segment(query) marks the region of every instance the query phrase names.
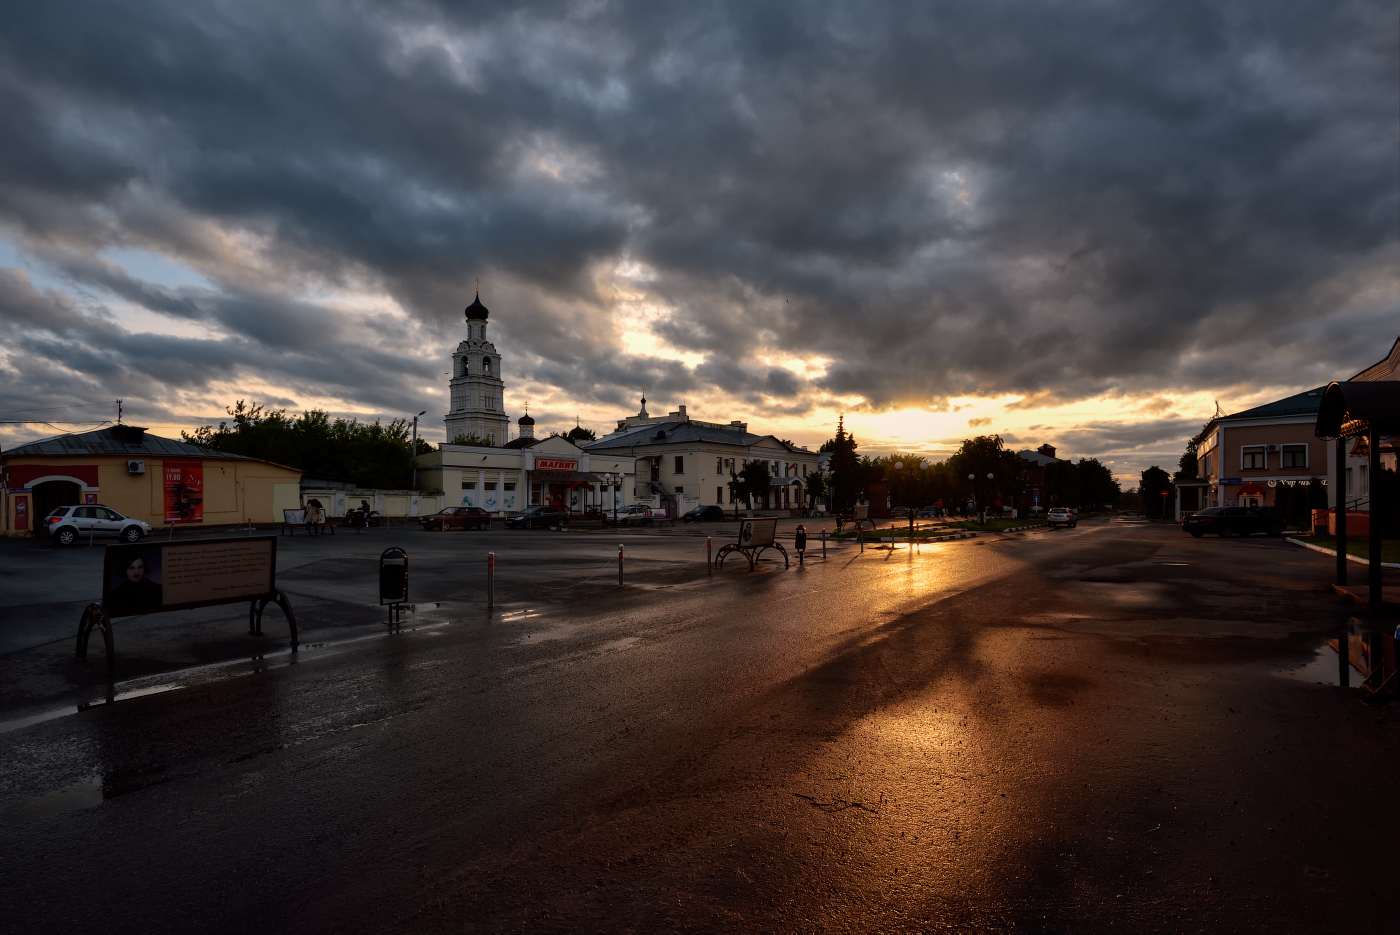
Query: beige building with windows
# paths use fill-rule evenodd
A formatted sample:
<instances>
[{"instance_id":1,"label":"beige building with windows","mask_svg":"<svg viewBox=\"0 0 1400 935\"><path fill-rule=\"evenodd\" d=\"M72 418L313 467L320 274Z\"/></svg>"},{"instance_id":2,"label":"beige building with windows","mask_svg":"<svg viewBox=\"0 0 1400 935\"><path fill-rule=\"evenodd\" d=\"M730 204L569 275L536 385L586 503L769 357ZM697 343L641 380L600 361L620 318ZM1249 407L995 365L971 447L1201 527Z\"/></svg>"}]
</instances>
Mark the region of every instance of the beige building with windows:
<instances>
[{"instance_id":1,"label":"beige building with windows","mask_svg":"<svg viewBox=\"0 0 1400 935\"><path fill-rule=\"evenodd\" d=\"M663 416L650 416L643 396L639 413L620 420L613 432L583 446L589 454L623 457L635 460L636 479L633 495L637 501L665 509L672 517L700 505L734 506L734 500L728 486L731 476L742 470L747 460L767 461L771 479L769 496L754 508L773 511L800 510L805 503L806 479L818 470L818 453L770 436L750 433L745 422L711 423L691 419L683 406Z\"/></svg>"},{"instance_id":2,"label":"beige building with windows","mask_svg":"<svg viewBox=\"0 0 1400 935\"><path fill-rule=\"evenodd\" d=\"M1198 450L1198 474L1206 484L1202 506L1270 506L1275 504L1274 492L1278 484L1306 482L1313 476L1325 478L1328 470L1327 443L1312 435L1324 387L1319 387L1261 406L1212 420L1203 431Z\"/></svg>"},{"instance_id":3,"label":"beige building with windows","mask_svg":"<svg viewBox=\"0 0 1400 935\"><path fill-rule=\"evenodd\" d=\"M245 456L215 451L181 441L149 434L145 428L121 424L83 433L61 435L16 446L0 456L0 500L3 504L3 533L8 536L31 536L44 517L57 506L109 507L125 516L145 520L153 526L212 526L282 522L283 510L299 508L301 471Z\"/></svg>"}]
</instances>

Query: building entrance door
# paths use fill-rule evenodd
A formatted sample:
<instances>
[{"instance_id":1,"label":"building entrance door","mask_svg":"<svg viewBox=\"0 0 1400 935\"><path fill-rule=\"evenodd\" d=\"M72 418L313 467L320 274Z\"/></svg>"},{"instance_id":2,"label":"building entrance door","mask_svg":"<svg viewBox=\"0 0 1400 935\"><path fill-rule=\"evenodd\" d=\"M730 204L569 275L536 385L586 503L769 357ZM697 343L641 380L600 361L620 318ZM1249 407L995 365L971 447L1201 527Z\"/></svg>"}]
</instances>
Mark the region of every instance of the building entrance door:
<instances>
[{"instance_id":1,"label":"building entrance door","mask_svg":"<svg viewBox=\"0 0 1400 935\"><path fill-rule=\"evenodd\" d=\"M81 493L78 483L54 480L39 484L33 488L34 508L35 514L40 520L56 507L81 504Z\"/></svg>"}]
</instances>

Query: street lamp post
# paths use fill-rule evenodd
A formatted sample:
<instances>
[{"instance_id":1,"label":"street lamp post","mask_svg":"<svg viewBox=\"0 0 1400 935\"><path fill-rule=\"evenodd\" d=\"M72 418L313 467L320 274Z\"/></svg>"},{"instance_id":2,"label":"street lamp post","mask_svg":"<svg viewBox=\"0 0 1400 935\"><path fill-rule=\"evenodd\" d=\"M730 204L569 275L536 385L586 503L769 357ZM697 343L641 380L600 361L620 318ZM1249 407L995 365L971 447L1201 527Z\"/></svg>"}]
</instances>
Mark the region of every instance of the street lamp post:
<instances>
[{"instance_id":1,"label":"street lamp post","mask_svg":"<svg viewBox=\"0 0 1400 935\"><path fill-rule=\"evenodd\" d=\"M423 410L413 417L412 424L412 445L411 449L413 461L411 489L417 490L417 482L416 478L417 472L417 426L419 417L425 414L427 410Z\"/></svg>"},{"instance_id":2,"label":"street lamp post","mask_svg":"<svg viewBox=\"0 0 1400 935\"><path fill-rule=\"evenodd\" d=\"M985 498L984 496L981 506L981 525L986 525L986 509ZM994 475L992 472L988 472L986 476L989 481L994 480Z\"/></svg>"}]
</instances>

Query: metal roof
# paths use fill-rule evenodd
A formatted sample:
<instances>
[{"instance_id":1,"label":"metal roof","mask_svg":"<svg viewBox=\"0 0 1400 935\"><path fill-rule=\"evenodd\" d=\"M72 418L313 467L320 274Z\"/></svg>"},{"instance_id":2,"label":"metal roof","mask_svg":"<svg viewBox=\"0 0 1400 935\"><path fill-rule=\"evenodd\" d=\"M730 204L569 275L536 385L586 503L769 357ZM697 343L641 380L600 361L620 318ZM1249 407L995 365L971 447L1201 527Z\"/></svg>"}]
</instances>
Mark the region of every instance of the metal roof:
<instances>
[{"instance_id":1,"label":"metal roof","mask_svg":"<svg viewBox=\"0 0 1400 935\"><path fill-rule=\"evenodd\" d=\"M253 461L260 460L242 455L217 451L181 441L148 434L143 427L117 425L77 434L71 433L38 440L17 446L2 452L5 457L35 456L46 457L88 457L96 455L134 456L168 456Z\"/></svg>"},{"instance_id":2,"label":"metal roof","mask_svg":"<svg viewBox=\"0 0 1400 935\"><path fill-rule=\"evenodd\" d=\"M580 446L585 450L598 450L627 447L634 445L708 442L748 447L768 436L757 435L744 431L737 431L699 426L687 421L670 422L640 425L625 431L612 434ZM658 432L664 433L664 438L656 439Z\"/></svg>"},{"instance_id":3,"label":"metal roof","mask_svg":"<svg viewBox=\"0 0 1400 935\"><path fill-rule=\"evenodd\" d=\"M1323 386L1257 407L1222 417L1218 421L1252 418L1263 418L1290 415L1316 414L1327 386Z\"/></svg>"}]
</instances>

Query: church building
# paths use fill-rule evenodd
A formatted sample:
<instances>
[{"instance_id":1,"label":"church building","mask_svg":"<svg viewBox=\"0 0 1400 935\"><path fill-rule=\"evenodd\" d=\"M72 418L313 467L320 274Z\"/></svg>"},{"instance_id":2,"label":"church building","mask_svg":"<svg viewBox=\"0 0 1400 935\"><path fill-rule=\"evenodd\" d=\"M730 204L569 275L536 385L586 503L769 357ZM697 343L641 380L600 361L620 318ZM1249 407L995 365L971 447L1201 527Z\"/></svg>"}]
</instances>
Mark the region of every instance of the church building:
<instances>
[{"instance_id":1,"label":"church building","mask_svg":"<svg viewBox=\"0 0 1400 935\"><path fill-rule=\"evenodd\" d=\"M535 420L527 413L518 420L519 436L511 440L503 399L502 361L493 344L486 340L487 311L478 294L465 313L468 335L456 348L449 385L451 410L445 417L447 441L436 451L416 455L415 462L423 489L442 489L446 505L476 506L501 517L536 505L552 505L572 513L593 513L624 508L633 502L635 458L619 451L589 455L563 436L534 437ZM458 439L472 439L468 444L456 443Z\"/></svg>"},{"instance_id":2,"label":"church building","mask_svg":"<svg viewBox=\"0 0 1400 935\"><path fill-rule=\"evenodd\" d=\"M453 355L453 369L450 384L450 412L445 415L446 440L450 443L463 436L474 436L493 445L503 445L509 440L508 422L503 403L504 385L501 375L501 362L494 345L486 339L488 309L482 304L478 293L474 301L465 311L468 328L467 340L461 341Z\"/></svg>"}]
</instances>

